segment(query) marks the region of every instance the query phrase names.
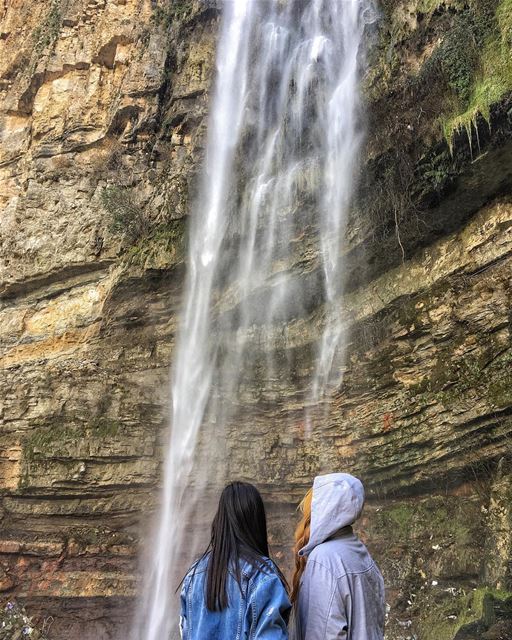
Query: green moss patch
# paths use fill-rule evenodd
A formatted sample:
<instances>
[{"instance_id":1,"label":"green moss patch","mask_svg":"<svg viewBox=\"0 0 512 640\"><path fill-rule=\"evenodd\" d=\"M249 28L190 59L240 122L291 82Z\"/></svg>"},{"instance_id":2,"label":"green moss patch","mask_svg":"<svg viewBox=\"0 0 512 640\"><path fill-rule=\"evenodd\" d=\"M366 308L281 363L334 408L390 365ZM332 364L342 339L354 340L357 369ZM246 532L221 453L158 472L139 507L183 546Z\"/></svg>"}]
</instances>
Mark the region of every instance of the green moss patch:
<instances>
[{"instance_id":1,"label":"green moss patch","mask_svg":"<svg viewBox=\"0 0 512 640\"><path fill-rule=\"evenodd\" d=\"M444 354L432 369L429 376L420 383L410 389L410 396L412 401L422 404L433 400L439 402L448 407L455 403L459 402L463 395L474 390L478 390L479 395L487 398L490 404L497 408L509 406L512 401L512 353L508 351L494 358L488 353L482 353L480 357L470 355L449 360Z\"/></svg>"},{"instance_id":2,"label":"green moss patch","mask_svg":"<svg viewBox=\"0 0 512 640\"><path fill-rule=\"evenodd\" d=\"M165 268L183 261L185 252L185 222L183 218L169 220L159 224L152 220L145 209L134 200L133 190L119 185L110 185L102 189L101 196L102 205L109 217L111 232L123 239L123 259L126 264L134 266L141 266L147 269L158 269Z\"/></svg>"},{"instance_id":3,"label":"green moss patch","mask_svg":"<svg viewBox=\"0 0 512 640\"><path fill-rule=\"evenodd\" d=\"M53 417L42 423L33 426L22 442L23 454L23 462L19 482L19 489L24 489L43 479L43 485L48 479L48 474L58 482L63 476L75 479L85 473L87 460L109 450L109 444L126 433L130 426L104 416L90 419L87 423L80 418L64 417Z\"/></svg>"},{"instance_id":4,"label":"green moss patch","mask_svg":"<svg viewBox=\"0 0 512 640\"><path fill-rule=\"evenodd\" d=\"M152 18L153 22L157 25L167 29L175 22L183 20L189 16L192 11L193 3L189 0L174 0L171 2L167 1L162 5L158 5L154 7Z\"/></svg>"},{"instance_id":5,"label":"green moss patch","mask_svg":"<svg viewBox=\"0 0 512 640\"><path fill-rule=\"evenodd\" d=\"M125 259L128 264L134 266L141 266L148 269L153 268L157 269L166 267L183 262L185 254L186 244L185 219L177 219L158 226L154 231L145 236L141 237L138 241L127 253Z\"/></svg>"},{"instance_id":6,"label":"green moss patch","mask_svg":"<svg viewBox=\"0 0 512 640\"><path fill-rule=\"evenodd\" d=\"M457 544L458 548L471 543L472 537L472 529L480 520L477 506L469 502L465 504L458 500L439 496L435 496L422 501L406 501L387 506L376 514L376 526L378 531L385 535L387 539L402 542L425 539L437 543L444 541Z\"/></svg>"},{"instance_id":7,"label":"green moss patch","mask_svg":"<svg viewBox=\"0 0 512 640\"><path fill-rule=\"evenodd\" d=\"M469 72L468 65L475 52L470 40L465 46L463 40L453 50L459 62L452 67L457 78L456 82L464 84L464 100L459 101L459 108L442 119L442 126L445 137L451 146L454 133L465 129L470 140L472 129L476 124L479 115L489 122L491 105L498 103L512 88L512 0L500 0L492 19L492 29L488 29L491 22L488 11L485 15L485 26L480 25L479 32L483 38L473 40L477 48L477 59L471 63L475 70L474 74Z\"/></svg>"},{"instance_id":8,"label":"green moss patch","mask_svg":"<svg viewBox=\"0 0 512 640\"><path fill-rule=\"evenodd\" d=\"M470 591L463 591L456 594L446 593L432 594L426 609L426 614L420 623L420 637L424 640L452 640L456 638L480 638L482 634L500 619L508 619L512 617L512 593L483 587Z\"/></svg>"},{"instance_id":9,"label":"green moss patch","mask_svg":"<svg viewBox=\"0 0 512 640\"><path fill-rule=\"evenodd\" d=\"M37 65L37 59L44 50L54 45L57 39L62 23L62 15L61 0L54 0L51 4L49 12L39 26L35 30L32 37L34 44L34 58Z\"/></svg>"},{"instance_id":10,"label":"green moss patch","mask_svg":"<svg viewBox=\"0 0 512 640\"><path fill-rule=\"evenodd\" d=\"M429 14L436 10L442 2L439 0L419 0L417 8L418 12L425 14Z\"/></svg>"},{"instance_id":11,"label":"green moss patch","mask_svg":"<svg viewBox=\"0 0 512 640\"><path fill-rule=\"evenodd\" d=\"M88 424L75 423L54 418L46 424L34 427L24 442L24 459L29 462L35 460L43 460L47 458L68 457L67 449L70 444L80 439L100 439L117 436L121 428L120 422L104 417L92 419Z\"/></svg>"}]
</instances>

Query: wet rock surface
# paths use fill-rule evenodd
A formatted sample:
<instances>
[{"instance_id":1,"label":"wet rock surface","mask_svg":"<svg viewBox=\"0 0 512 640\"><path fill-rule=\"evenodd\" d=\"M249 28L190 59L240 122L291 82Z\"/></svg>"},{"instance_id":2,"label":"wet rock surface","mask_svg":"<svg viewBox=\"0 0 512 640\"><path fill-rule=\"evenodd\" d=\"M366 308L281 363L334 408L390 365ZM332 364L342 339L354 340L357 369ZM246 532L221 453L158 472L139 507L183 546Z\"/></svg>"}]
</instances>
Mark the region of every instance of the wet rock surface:
<instances>
[{"instance_id":1,"label":"wet rock surface","mask_svg":"<svg viewBox=\"0 0 512 640\"><path fill-rule=\"evenodd\" d=\"M0 359L0 589L6 600L15 596L38 618L54 617L51 638L111 638L128 627L138 571L137 552L156 505L168 406L168 368L172 358L184 273L186 215L197 188L218 20L215 4L196 1L154 5L146 0L68 2L11 3L0 9L0 207ZM487 3L417 2L383 3L380 26L375 28L366 84L369 129L359 196L346 247L349 293L341 308L348 321L346 370L327 415L318 407L310 437L303 419L304 387L311 371L321 314L312 242L301 242L292 268L299 286L309 289L311 304L273 329L277 356L274 379L262 381L257 365L263 358L254 329L254 373L243 382L236 423L228 425L230 475L257 480L269 502L272 541L278 557L290 565L289 543L296 516L294 507L318 471L343 469L360 475L368 487L368 506L360 528L386 576L389 605L388 639L507 638L511 584L510 464L512 420L511 287L512 235L510 93L504 90L470 129L445 137L446 125L472 106L459 82L456 108L446 66L418 79L421 70L471 7L479 17ZM479 79L485 60L469 69L468 92ZM221 296L223 313L236 312L236 298ZM489 2L488 9L503 22L502 3Z\"/></svg>"}]
</instances>

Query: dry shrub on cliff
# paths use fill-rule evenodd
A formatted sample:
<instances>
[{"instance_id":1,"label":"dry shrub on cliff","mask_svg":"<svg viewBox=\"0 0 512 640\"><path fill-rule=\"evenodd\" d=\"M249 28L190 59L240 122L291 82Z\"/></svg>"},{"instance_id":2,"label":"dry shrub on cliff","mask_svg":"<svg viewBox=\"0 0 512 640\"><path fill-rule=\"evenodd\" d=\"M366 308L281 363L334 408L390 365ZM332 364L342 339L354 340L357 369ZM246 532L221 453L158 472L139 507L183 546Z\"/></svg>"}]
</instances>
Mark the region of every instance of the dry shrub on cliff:
<instances>
[{"instance_id":1,"label":"dry shrub on cliff","mask_svg":"<svg viewBox=\"0 0 512 640\"><path fill-rule=\"evenodd\" d=\"M107 170L113 171L117 171L123 168L123 164L122 159L125 152L125 147L118 138L112 138L105 141L105 148L104 165Z\"/></svg>"},{"instance_id":2,"label":"dry shrub on cliff","mask_svg":"<svg viewBox=\"0 0 512 640\"><path fill-rule=\"evenodd\" d=\"M174 21L178 21L186 17L192 10L193 6L191 0L175 0L172 3L166 2L154 5L152 19L155 24L163 27L166 31Z\"/></svg>"},{"instance_id":3,"label":"dry shrub on cliff","mask_svg":"<svg viewBox=\"0 0 512 640\"><path fill-rule=\"evenodd\" d=\"M119 178L119 173L123 171L124 167L123 160L123 156L126 150L122 142L117 138L106 137L99 146L92 150L89 156L89 162L91 175L92 179L98 181L109 176Z\"/></svg>"},{"instance_id":4,"label":"dry shrub on cliff","mask_svg":"<svg viewBox=\"0 0 512 640\"><path fill-rule=\"evenodd\" d=\"M73 156L67 155L60 155L50 158L49 167L45 173L46 180L57 182L64 177L74 173L76 166Z\"/></svg>"},{"instance_id":5,"label":"dry shrub on cliff","mask_svg":"<svg viewBox=\"0 0 512 640\"><path fill-rule=\"evenodd\" d=\"M101 193L101 199L104 208L110 216L110 228L112 232L122 236L130 243L132 244L149 233L151 225L144 211L134 200L132 191L128 188L117 185L111 185L104 188Z\"/></svg>"}]
</instances>

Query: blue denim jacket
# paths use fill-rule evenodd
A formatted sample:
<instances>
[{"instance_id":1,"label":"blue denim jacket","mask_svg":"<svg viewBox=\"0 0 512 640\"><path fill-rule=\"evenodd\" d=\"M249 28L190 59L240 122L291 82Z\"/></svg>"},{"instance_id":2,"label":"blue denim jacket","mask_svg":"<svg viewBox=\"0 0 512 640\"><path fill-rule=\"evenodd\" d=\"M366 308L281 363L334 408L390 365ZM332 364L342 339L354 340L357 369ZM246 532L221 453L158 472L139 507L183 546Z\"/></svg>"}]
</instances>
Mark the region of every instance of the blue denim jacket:
<instances>
[{"instance_id":1,"label":"blue denim jacket","mask_svg":"<svg viewBox=\"0 0 512 640\"><path fill-rule=\"evenodd\" d=\"M212 612L207 609L205 598L205 586L208 556L191 567L185 578L181 593L181 615L180 626L183 640L288 640L287 623L291 606L285 589L270 560L268 560L268 570L264 571L242 561L240 565L241 577L241 590L233 574L228 574L227 589L229 606L221 612Z\"/></svg>"}]
</instances>

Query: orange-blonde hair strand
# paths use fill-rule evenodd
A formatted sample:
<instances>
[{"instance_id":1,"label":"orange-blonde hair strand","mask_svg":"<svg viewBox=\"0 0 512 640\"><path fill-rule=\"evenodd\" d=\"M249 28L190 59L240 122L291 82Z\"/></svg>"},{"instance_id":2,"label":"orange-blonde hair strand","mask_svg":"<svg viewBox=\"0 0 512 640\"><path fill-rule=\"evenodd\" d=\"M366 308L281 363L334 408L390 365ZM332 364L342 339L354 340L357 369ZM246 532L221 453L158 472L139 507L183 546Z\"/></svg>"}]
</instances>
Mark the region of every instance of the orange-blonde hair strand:
<instances>
[{"instance_id":1,"label":"orange-blonde hair strand","mask_svg":"<svg viewBox=\"0 0 512 640\"><path fill-rule=\"evenodd\" d=\"M311 488L300 503L299 508L302 513L302 518L297 527L295 533L294 557L295 563L295 568L292 580L291 602L296 603L300 587L300 581L306 565L307 560L305 556L299 556L299 552L309 541L310 536L311 514L313 491Z\"/></svg>"}]
</instances>

